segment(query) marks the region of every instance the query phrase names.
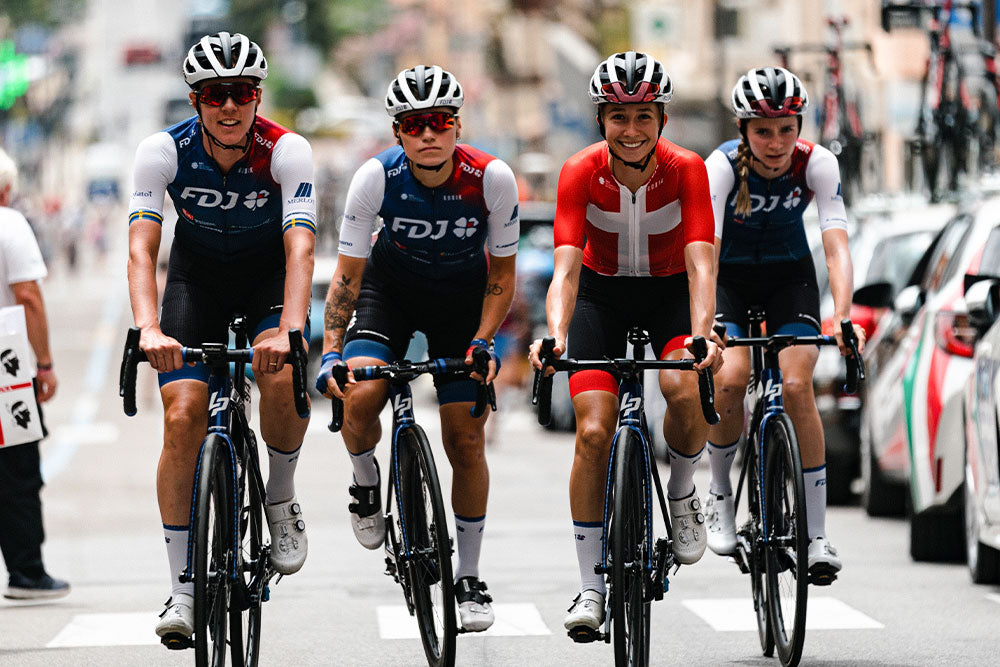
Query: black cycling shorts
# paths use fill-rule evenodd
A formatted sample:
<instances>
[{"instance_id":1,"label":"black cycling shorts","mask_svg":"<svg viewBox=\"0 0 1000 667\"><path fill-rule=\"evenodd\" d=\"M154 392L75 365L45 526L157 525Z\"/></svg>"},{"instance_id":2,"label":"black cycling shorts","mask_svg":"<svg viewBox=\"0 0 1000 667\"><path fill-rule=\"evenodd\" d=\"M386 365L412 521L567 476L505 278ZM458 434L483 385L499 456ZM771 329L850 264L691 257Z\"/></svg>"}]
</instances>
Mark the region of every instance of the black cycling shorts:
<instances>
[{"instance_id":1,"label":"black cycling shorts","mask_svg":"<svg viewBox=\"0 0 1000 667\"><path fill-rule=\"evenodd\" d=\"M344 359L368 355L389 363L404 358L411 339L416 331L422 331L427 338L429 358L464 358L480 324L487 275L485 271L471 280L464 280L442 286L438 283L429 285L418 277L406 282L393 277L370 258L366 264L354 316L345 334ZM433 379L440 403L475 401L477 384L466 377L435 375Z\"/></svg>"},{"instance_id":2,"label":"black cycling shorts","mask_svg":"<svg viewBox=\"0 0 1000 667\"><path fill-rule=\"evenodd\" d=\"M684 339L691 334L689 286L687 272L663 277L636 277L604 276L584 266L581 270L576 305L569 329L567 357L577 359L623 358L627 348L626 334L630 328L639 327L649 332L652 347L660 359L683 346ZM606 390L617 394L617 385L610 373L603 371L579 371L570 376L571 395L590 390Z\"/></svg>"},{"instance_id":3,"label":"black cycling shorts","mask_svg":"<svg viewBox=\"0 0 1000 667\"><path fill-rule=\"evenodd\" d=\"M716 297L716 319L727 325L727 333L731 336L746 336L748 331L748 310L751 305L764 307L767 329L771 333L789 333L799 335L815 335L820 332L819 295L815 269L811 255L798 261L757 265L733 264L720 264Z\"/></svg>"},{"instance_id":4,"label":"black cycling shorts","mask_svg":"<svg viewBox=\"0 0 1000 667\"><path fill-rule=\"evenodd\" d=\"M248 333L251 341L262 332L278 326L284 302L285 260L284 251L241 259L237 262L227 262L211 258L174 243L171 249L166 283L161 306L160 325L163 333L176 339L185 347L197 347L206 342L229 342L228 325L237 313L246 317ZM180 370L159 374L159 385L178 379L195 379L207 381L209 373L202 363L198 363L194 368L185 364ZM308 341L308 332L303 333Z\"/></svg>"}]
</instances>

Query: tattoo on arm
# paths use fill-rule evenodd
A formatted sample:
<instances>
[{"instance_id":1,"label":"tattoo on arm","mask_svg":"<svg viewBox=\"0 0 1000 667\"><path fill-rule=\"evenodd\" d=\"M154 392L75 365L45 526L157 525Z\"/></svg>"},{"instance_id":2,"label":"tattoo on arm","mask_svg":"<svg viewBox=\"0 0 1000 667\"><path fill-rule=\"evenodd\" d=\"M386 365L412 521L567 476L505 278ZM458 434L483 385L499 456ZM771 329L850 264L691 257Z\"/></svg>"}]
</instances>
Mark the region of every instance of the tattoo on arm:
<instances>
[{"instance_id":1,"label":"tattoo on arm","mask_svg":"<svg viewBox=\"0 0 1000 667\"><path fill-rule=\"evenodd\" d=\"M499 283L491 283L493 284L488 284L485 292L485 296L498 296L503 294L504 290Z\"/></svg>"},{"instance_id":2,"label":"tattoo on arm","mask_svg":"<svg viewBox=\"0 0 1000 667\"><path fill-rule=\"evenodd\" d=\"M324 327L326 331L332 331L339 334L335 343L342 344L344 333L354 312L357 298L349 287L351 279L345 276L341 276L339 281L325 307L324 320Z\"/></svg>"}]
</instances>

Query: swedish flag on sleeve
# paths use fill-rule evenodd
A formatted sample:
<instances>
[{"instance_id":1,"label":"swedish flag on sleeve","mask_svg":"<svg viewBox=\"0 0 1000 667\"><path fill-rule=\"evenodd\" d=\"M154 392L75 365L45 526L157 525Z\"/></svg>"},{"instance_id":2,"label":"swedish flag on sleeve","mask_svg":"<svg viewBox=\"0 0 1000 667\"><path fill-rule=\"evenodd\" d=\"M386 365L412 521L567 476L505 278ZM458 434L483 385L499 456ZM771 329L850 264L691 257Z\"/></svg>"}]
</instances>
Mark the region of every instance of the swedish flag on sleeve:
<instances>
[{"instance_id":1,"label":"swedish flag on sleeve","mask_svg":"<svg viewBox=\"0 0 1000 667\"><path fill-rule=\"evenodd\" d=\"M162 225L163 221L162 215L158 212L146 209L139 209L131 212L129 219L129 226L134 222L141 220L151 220Z\"/></svg>"},{"instance_id":2,"label":"swedish flag on sleeve","mask_svg":"<svg viewBox=\"0 0 1000 667\"><path fill-rule=\"evenodd\" d=\"M315 221L308 217L303 216L300 214L291 214L293 215L286 216L282 224L282 233L286 232L290 229L296 227L304 227L316 234L316 226Z\"/></svg>"}]
</instances>

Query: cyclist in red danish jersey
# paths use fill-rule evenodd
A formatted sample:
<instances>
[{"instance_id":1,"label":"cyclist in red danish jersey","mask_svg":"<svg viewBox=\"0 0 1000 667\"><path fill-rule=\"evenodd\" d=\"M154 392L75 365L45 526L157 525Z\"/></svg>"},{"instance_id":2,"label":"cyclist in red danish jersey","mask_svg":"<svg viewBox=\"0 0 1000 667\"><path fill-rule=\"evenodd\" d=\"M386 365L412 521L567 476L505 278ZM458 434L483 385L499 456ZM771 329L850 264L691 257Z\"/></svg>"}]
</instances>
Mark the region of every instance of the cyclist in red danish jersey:
<instances>
[{"instance_id":1,"label":"cyclist in red danish jersey","mask_svg":"<svg viewBox=\"0 0 1000 667\"><path fill-rule=\"evenodd\" d=\"M660 137L666 119L665 106L672 94L672 85L663 65L646 53L631 51L612 55L597 67L590 84L590 97L597 106L597 123L605 140L584 149L566 161L559 178L555 223L554 273L546 304L549 334L556 339L555 354L588 359L624 356L628 328L637 326L647 330L658 358L684 358L695 334L710 339L714 308L714 227L706 170L699 156ZM577 424L575 456L570 481L570 501L582 584L564 624L577 635L594 636L603 622L605 581L593 568L601 558L601 538L607 464L618 411L618 385L609 372L581 371L570 375L570 388ZM668 490L675 554L679 563L695 563L706 548L706 526L692 478L708 429L702 415L694 374L683 374L691 385L664 392L674 418L663 424L672 462ZM698 367L705 370L721 361L716 342L708 342L708 356ZM540 339L530 349L531 363L539 369Z\"/></svg>"}]
</instances>

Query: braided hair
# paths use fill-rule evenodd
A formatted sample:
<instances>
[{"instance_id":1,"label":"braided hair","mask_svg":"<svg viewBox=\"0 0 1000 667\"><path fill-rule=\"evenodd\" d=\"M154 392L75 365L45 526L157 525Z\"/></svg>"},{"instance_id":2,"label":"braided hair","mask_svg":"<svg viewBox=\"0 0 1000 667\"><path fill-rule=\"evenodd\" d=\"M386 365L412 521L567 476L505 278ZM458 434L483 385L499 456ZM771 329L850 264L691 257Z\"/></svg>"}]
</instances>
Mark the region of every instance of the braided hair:
<instances>
[{"instance_id":1,"label":"braided hair","mask_svg":"<svg viewBox=\"0 0 1000 667\"><path fill-rule=\"evenodd\" d=\"M748 218L752 211L752 203L749 191L749 186L748 182L752 155L748 141L745 136L741 140L738 147L737 168L737 174L739 181L738 190L735 205L735 212L739 217Z\"/></svg>"}]
</instances>

